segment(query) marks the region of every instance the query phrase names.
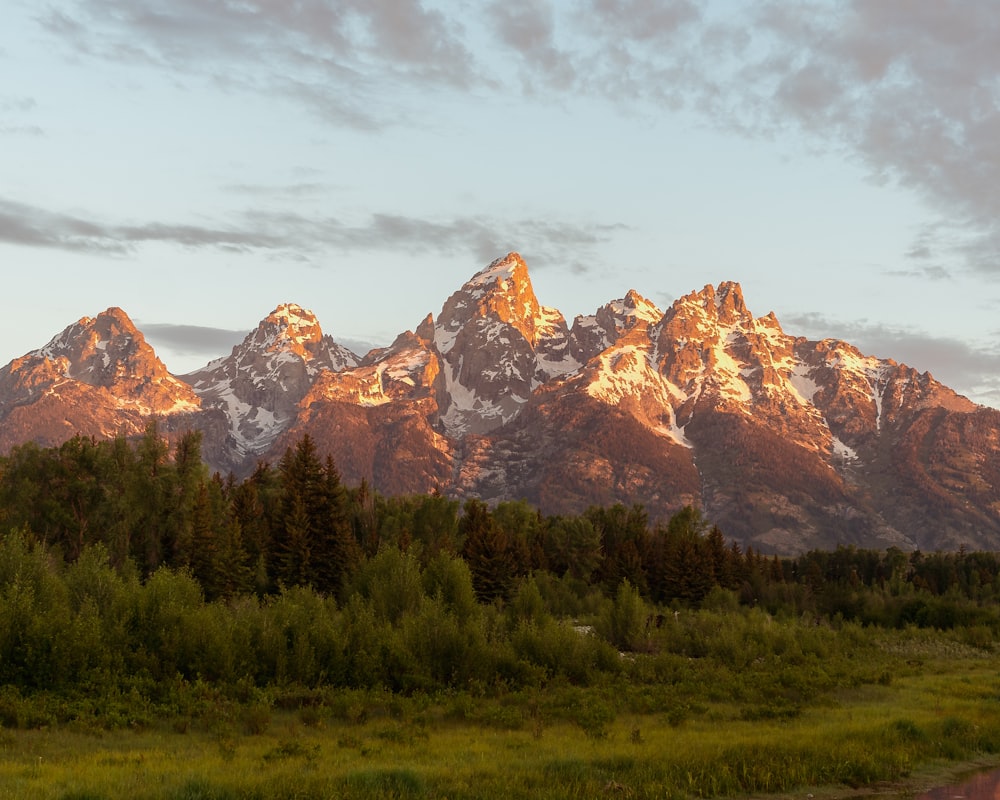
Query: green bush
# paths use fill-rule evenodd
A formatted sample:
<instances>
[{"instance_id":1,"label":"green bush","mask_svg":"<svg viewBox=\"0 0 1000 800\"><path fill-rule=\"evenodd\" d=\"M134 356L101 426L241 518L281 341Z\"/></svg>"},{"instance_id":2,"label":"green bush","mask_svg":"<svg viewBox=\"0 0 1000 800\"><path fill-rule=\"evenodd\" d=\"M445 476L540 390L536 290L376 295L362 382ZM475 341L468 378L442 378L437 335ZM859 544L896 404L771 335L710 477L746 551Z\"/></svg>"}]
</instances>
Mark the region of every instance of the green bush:
<instances>
[{"instance_id":1,"label":"green bush","mask_svg":"<svg viewBox=\"0 0 1000 800\"><path fill-rule=\"evenodd\" d=\"M605 608L596 625L598 633L615 646L624 651L633 651L644 649L647 641L646 623L649 616L647 609L638 591L628 580L624 580L619 586L613 602Z\"/></svg>"}]
</instances>

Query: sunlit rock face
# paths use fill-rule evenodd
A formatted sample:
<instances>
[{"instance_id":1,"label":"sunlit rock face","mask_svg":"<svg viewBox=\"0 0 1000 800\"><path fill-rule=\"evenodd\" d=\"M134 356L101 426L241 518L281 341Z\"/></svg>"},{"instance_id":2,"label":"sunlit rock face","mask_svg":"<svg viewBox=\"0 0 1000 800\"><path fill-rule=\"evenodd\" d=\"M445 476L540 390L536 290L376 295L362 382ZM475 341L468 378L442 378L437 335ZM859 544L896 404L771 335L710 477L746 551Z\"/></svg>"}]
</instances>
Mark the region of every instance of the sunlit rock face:
<instances>
[{"instance_id":1,"label":"sunlit rock face","mask_svg":"<svg viewBox=\"0 0 1000 800\"><path fill-rule=\"evenodd\" d=\"M785 332L774 314L753 315L738 284L726 282L686 294L663 311L633 290L568 324L561 313L538 302L523 258L512 252L479 270L432 313L387 346L358 357L323 333L314 315L295 304L280 305L229 354L178 380L169 374L124 313L117 308L75 323L42 347L0 369L0 446L5 451L25 440L54 445L79 432L94 436L137 435L153 419L168 436L192 427L203 431L203 451L212 468L246 476L261 459L273 463L306 432L352 484L364 480L385 494L438 491L457 498L527 499L548 514L575 514L594 504L642 504L653 521L694 503L733 540L766 552L794 553L841 544L910 548L1000 548L1000 412L974 405L928 375L836 340L811 341Z\"/></svg>"},{"instance_id":2,"label":"sunlit rock face","mask_svg":"<svg viewBox=\"0 0 1000 800\"><path fill-rule=\"evenodd\" d=\"M105 438L121 434L136 435L144 431L150 419L163 419L165 431L173 424L191 424L192 415L200 410L200 400L188 385L171 375L122 309L112 307L94 318L86 317L69 326L42 347L14 360L0 370L0 450L5 451L28 440L46 446L55 446L77 434Z\"/></svg>"},{"instance_id":3,"label":"sunlit rock face","mask_svg":"<svg viewBox=\"0 0 1000 800\"><path fill-rule=\"evenodd\" d=\"M312 312L294 304L282 304L262 320L229 355L212 361L203 368L183 377L193 388L206 408L221 411L228 423L228 449L232 454L228 466L238 468L246 459L263 454L296 419L301 401L321 374L342 370L357 365L357 357L324 333Z\"/></svg>"}]
</instances>

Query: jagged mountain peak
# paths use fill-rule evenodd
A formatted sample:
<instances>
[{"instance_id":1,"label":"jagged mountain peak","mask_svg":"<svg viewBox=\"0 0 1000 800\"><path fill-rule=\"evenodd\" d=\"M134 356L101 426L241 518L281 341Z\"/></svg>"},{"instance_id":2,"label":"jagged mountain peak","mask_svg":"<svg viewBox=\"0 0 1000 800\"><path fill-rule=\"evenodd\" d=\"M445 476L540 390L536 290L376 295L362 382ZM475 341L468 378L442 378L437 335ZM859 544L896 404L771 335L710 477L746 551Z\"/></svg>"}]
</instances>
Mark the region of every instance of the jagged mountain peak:
<instances>
[{"instance_id":1,"label":"jagged mountain peak","mask_svg":"<svg viewBox=\"0 0 1000 800\"><path fill-rule=\"evenodd\" d=\"M56 429L73 433L81 431L110 435L117 431L142 430L144 417L196 410L200 404L192 389L172 376L125 312L113 306L95 317L83 317L52 338L45 346L11 362L0 371L0 417L11 430L20 426L26 437L46 442Z\"/></svg>"},{"instance_id":2,"label":"jagged mountain peak","mask_svg":"<svg viewBox=\"0 0 1000 800\"><path fill-rule=\"evenodd\" d=\"M444 407L442 421L445 429L454 435L490 430L515 418L538 385L580 367L569 352L569 334L564 317L555 309L541 306L536 298L524 260L516 253L509 253L478 272L445 302L435 324L433 345L444 360L442 372Z\"/></svg>"},{"instance_id":3,"label":"jagged mountain peak","mask_svg":"<svg viewBox=\"0 0 1000 800\"><path fill-rule=\"evenodd\" d=\"M116 337L135 337L138 332L128 315L121 308L111 307L92 318L85 316L66 328L54 337L44 346L32 353L45 357L58 357L84 339L107 342Z\"/></svg>"},{"instance_id":4,"label":"jagged mountain peak","mask_svg":"<svg viewBox=\"0 0 1000 800\"><path fill-rule=\"evenodd\" d=\"M719 319L726 324L732 324L749 316L749 312L745 303L740 283L726 281L719 284L715 293L715 304L719 315Z\"/></svg>"},{"instance_id":5,"label":"jagged mountain peak","mask_svg":"<svg viewBox=\"0 0 1000 800\"><path fill-rule=\"evenodd\" d=\"M511 252L504 256L496 259L478 272L466 283L466 287L483 287L482 291L486 291L493 287L498 287L506 291L506 281L510 280L521 283L528 279L528 270L525 262L519 253Z\"/></svg>"},{"instance_id":6,"label":"jagged mountain peak","mask_svg":"<svg viewBox=\"0 0 1000 800\"><path fill-rule=\"evenodd\" d=\"M436 380L440 371L440 360L433 348L433 328L428 329L428 317L417 328L416 332L404 331L387 347L371 350L356 366L340 371L326 371L318 377L311 391L302 402L307 407L316 400L330 400L365 407L383 406L392 402L425 398L434 393Z\"/></svg>"},{"instance_id":7,"label":"jagged mountain peak","mask_svg":"<svg viewBox=\"0 0 1000 800\"><path fill-rule=\"evenodd\" d=\"M633 289L629 289L622 301L623 307L630 310L652 322L658 321L662 316L662 311L651 301L643 296Z\"/></svg>"},{"instance_id":8,"label":"jagged mountain peak","mask_svg":"<svg viewBox=\"0 0 1000 800\"><path fill-rule=\"evenodd\" d=\"M447 353L454 344L454 337L463 326L476 319L492 319L513 327L533 346L546 331L546 312L553 311L541 307L534 292L525 262L518 253L509 253L478 272L445 302L437 321L436 343L441 353Z\"/></svg>"},{"instance_id":9,"label":"jagged mountain peak","mask_svg":"<svg viewBox=\"0 0 1000 800\"><path fill-rule=\"evenodd\" d=\"M575 318L570 339L570 351L575 359L581 363L585 363L618 341L621 337L641 323L648 325L654 325L662 319L663 313L656 305L633 290L629 290L625 297L605 304L592 315L580 315Z\"/></svg>"},{"instance_id":10,"label":"jagged mountain peak","mask_svg":"<svg viewBox=\"0 0 1000 800\"><path fill-rule=\"evenodd\" d=\"M312 357L312 352L323 339L323 332L315 315L310 311L294 303L285 303L278 306L266 317L259 324L251 339L252 345L255 349L280 350L289 350L308 360Z\"/></svg>"},{"instance_id":11,"label":"jagged mountain peak","mask_svg":"<svg viewBox=\"0 0 1000 800\"><path fill-rule=\"evenodd\" d=\"M242 342L234 347L230 355L214 360L200 370L190 374L197 388L204 375L221 369L230 372L260 367L260 359L265 359L272 373L284 363L300 362L311 375L322 369L338 370L358 364L358 357L326 335L314 313L295 303L281 303L261 321L255 329L249 332Z\"/></svg>"},{"instance_id":12,"label":"jagged mountain peak","mask_svg":"<svg viewBox=\"0 0 1000 800\"><path fill-rule=\"evenodd\" d=\"M686 316L699 318L726 326L751 323L752 317L746 305L740 284L732 281L723 281L716 288L707 283L702 290L692 292L678 299L667 312L669 316Z\"/></svg>"},{"instance_id":13,"label":"jagged mountain peak","mask_svg":"<svg viewBox=\"0 0 1000 800\"><path fill-rule=\"evenodd\" d=\"M94 317L84 317L66 328L41 348L27 355L55 361L65 376L95 386L113 387L121 378L139 374L154 380L163 380L169 376L166 368L125 311L118 307L111 307Z\"/></svg>"},{"instance_id":14,"label":"jagged mountain peak","mask_svg":"<svg viewBox=\"0 0 1000 800\"><path fill-rule=\"evenodd\" d=\"M293 302L279 305L227 356L186 377L198 396L170 377L121 308L77 321L43 347L0 369L0 452L24 441L58 444L79 431L91 435L137 434L154 415L176 432L189 425L203 431L212 468L246 474L258 457L271 460L307 431L354 481L366 478L380 492L406 493L439 487L454 498L530 499L547 513L577 513L591 503L641 503L658 519L685 503L699 503L729 536L782 553L841 543L931 547L997 543L1000 525L1000 412L975 406L929 376L888 359L867 356L843 340L812 341L785 333L774 313L752 317L739 282L723 281L681 297L664 312L633 289L567 326L561 312L538 304L524 259L512 252L481 269L411 331L360 359L324 334L314 314Z\"/></svg>"},{"instance_id":15,"label":"jagged mountain peak","mask_svg":"<svg viewBox=\"0 0 1000 800\"><path fill-rule=\"evenodd\" d=\"M231 353L184 377L207 407L221 411L226 418L231 439L238 457L261 453L276 439L295 418L298 404L308 392L319 375L357 366L359 358L324 334L315 315L297 304L285 303L275 308Z\"/></svg>"},{"instance_id":16,"label":"jagged mountain peak","mask_svg":"<svg viewBox=\"0 0 1000 800\"><path fill-rule=\"evenodd\" d=\"M414 334L428 346L434 341L434 319L432 314L428 313L415 330Z\"/></svg>"},{"instance_id":17,"label":"jagged mountain peak","mask_svg":"<svg viewBox=\"0 0 1000 800\"><path fill-rule=\"evenodd\" d=\"M605 313L609 319L614 319L620 330L627 330L642 322L649 324L655 324L663 318L663 311L654 303L641 295L633 289L629 289L624 298L610 302L604 306L598 312L598 317Z\"/></svg>"}]
</instances>

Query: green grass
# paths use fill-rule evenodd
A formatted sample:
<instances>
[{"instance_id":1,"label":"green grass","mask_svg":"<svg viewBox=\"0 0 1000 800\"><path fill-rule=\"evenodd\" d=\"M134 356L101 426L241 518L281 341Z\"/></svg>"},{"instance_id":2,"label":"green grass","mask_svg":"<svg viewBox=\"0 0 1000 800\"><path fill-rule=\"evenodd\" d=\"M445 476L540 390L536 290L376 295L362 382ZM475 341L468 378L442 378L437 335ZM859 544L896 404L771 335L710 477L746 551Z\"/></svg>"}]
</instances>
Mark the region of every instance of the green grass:
<instances>
[{"instance_id":1,"label":"green grass","mask_svg":"<svg viewBox=\"0 0 1000 800\"><path fill-rule=\"evenodd\" d=\"M951 653L950 644L921 642L885 642L885 646L909 647L890 680L846 681L789 715L747 717L743 702L713 698L707 685L699 696L686 698L688 711L679 721L665 694L639 702L620 686L476 697L461 693L411 698L355 693L317 709L272 712L266 721L256 708L252 727L200 717L186 727L166 718L141 729L107 731L84 725L62 725L40 730L0 730L0 800L91 800L121 798L140 800L269 800L273 798L577 798L607 796L638 798L726 797L784 793L816 787L859 787L904 780L960 762L993 757L1000 751L1000 657Z\"/></svg>"}]
</instances>

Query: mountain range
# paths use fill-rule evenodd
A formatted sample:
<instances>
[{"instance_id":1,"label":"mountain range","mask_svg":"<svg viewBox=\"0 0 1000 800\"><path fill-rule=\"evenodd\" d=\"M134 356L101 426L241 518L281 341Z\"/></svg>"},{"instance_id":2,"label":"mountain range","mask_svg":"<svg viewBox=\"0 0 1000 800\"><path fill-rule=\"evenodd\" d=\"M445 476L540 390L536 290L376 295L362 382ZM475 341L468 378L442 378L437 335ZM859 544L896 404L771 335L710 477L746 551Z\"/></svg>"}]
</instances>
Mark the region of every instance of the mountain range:
<instances>
[{"instance_id":1,"label":"mountain range","mask_svg":"<svg viewBox=\"0 0 1000 800\"><path fill-rule=\"evenodd\" d=\"M642 504L652 520L665 519L682 506L694 504L731 539L762 551L789 554L841 545L911 549L1000 549L1000 411L974 404L926 374L889 359L866 356L844 340L809 340L785 333L775 315L752 316L737 283L726 282L684 295L664 311L634 291L568 323L559 310L539 305L523 258L513 252L482 269L447 299L436 317L430 314L388 346L359 357L324 334L314 314L292 303L278 306L230 353L187 375L172 376L121 308L73 323L44 346L0 368L0 453L28 441L52 447L77 434L99 437L140 435L152 419L167 437L195 428L203 433L203 456L212 469L245 477L262 460L272 462L307 432L323 454L332 456L346 483L365 481L384 494L439 492L458 498L525 499L547 514L578 513L591 505Z\"/></svg>"}]
</instances>

